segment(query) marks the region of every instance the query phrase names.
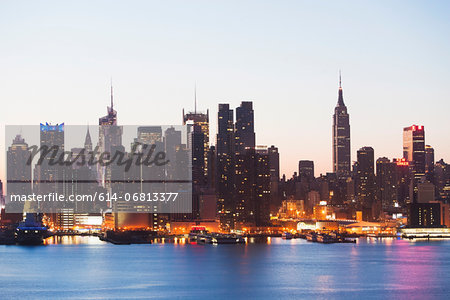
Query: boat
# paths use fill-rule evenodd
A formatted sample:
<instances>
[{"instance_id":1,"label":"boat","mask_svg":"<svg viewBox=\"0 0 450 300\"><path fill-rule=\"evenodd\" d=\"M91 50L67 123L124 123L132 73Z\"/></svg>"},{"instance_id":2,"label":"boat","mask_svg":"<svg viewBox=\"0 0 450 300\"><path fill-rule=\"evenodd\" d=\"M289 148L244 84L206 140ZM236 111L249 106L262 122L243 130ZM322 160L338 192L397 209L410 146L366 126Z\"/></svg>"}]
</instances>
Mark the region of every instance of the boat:
<instances>
[{"instance_id":1,"label":"boat","mask_svg":"<svg viewBox=\"0 0 450 300\"><path fill-rule=\"evenodd\" d=\"M344 238L339 242L344 243L356 243L356 239L352 239Z\"/></svg>"},{"instance_id":2,"label":"boat","mask_svg":"<svg viewBox=\"0 0 450 300\"><path fill-rule=\"evenodd\" d=\"M313 232L311 233L307 233L306 236L307 241L316 242L317 242L317 234Z\"/></svg>"},{"instance_id":3,"label":"boat","mask_svg":"<svg viewBox=\"0 0 450 300\"><path fill-rule=\"evenodd\" d=\"M212 232L212 233L208 232L204 226L192 226L188 238L189 243L204 244L238 244L245 243L245 239L241 236L236 234L228 234Z\"/></svg>"},{"instance_id":4,"label":"boat","mask_svg":"<svg viewBox=\"0 0 450 300\"><path fill-rule=\"evenodd\" d=\"M188 242L190 243L194 243L198 242L201 243L205 243L206 241L205 237L203 236L206 235L208 232L205 226L192 226L188 236Z\"/></svg>"},{"instance_id":5,"label":"boat","mask_svg":"<svg viewBox=\"0 0 450 300\"><path fill-rule=\"evenodd\" d=\"M108 230L98 237L100 240L112 243L118 245L141 244L151 244L153 239L156 238L157 234L155 231L147 230Z\"/></svg>"},{"instance_id":6,"label":"boat","mask_svg":"<svg viewBox=\"0 0 450 300\"><path fill-rule=\"evenodd\" d=\"M20 222L16 229L15 235L15 239L18 244L23 245L39 245L43 243L44 238L48 237L48 231L47 227L43 226L41 222L37 220L38 218L37 214L31 213L27 213L25 220Z\"/></svg>"},{"instance_id":7,"label":"boat","mask_svg":"<svg viewBox=\"0 0 450 300\"><path fill-rule=\"evenodd\" d=\"M338 240L327 234L318 234L317 237L317 242L327 244L334 243Z\"/></svg>"},{"instance_id":8,"label":"boat","mask_svg":"<svg viewBox=\"0 0 450 300\"><path fill-rule=\"evenodd\" d=\"M285 239L292 239L293 237L292 233L288 232L283 232L282 234L282 238Z\"/></svg>"},{"instance_id":9,"label":"boat","mask_svg":"<svg viewBox=\"0 0 450 300\"><path fill-rule=\"evenodd\" d=\"M214 233L210 233L211 241L214 244L240 244L245 243L245 239L242 236L234 234L228 234Z\"/></svg>"}]
</instances>

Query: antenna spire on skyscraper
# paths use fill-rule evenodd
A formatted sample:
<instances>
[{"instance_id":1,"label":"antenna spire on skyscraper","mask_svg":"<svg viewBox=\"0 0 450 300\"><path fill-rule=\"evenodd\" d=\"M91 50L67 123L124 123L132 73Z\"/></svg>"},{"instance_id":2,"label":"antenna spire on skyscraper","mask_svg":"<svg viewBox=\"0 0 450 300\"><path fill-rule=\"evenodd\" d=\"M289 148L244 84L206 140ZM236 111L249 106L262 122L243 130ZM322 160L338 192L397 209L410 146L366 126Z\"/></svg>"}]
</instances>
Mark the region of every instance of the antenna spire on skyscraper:
<instances>
[{"instance_id":1,"label":"antenna spire on skyscraper","mask_svg":"<svg viewBox=\"0 0 450 300\"><path fill-rule=\"evenodd\" d=\"M111 111L113 111L113 90L112 77L111 79L110 86L111 92L110 90L111 96Z\"/></svg>"},{"instance_id":2,"label":"antenna spire on skyscraper","mask_svg":"<svg viewBox=\"0 0 450 300\"><path fill-rule=\"evenodd\" d=\"M197 104L196 89L196 84L195 82L194 89L194 111L195 115L197 111Z\"/></svg>"},{"instance_id":3,"label":"antenna spire on skyscraper","mask_svg":"<svg viewBox=\"0 0 450 300\"><path fill-rule=\"evenodd\" d=\"M341 70L339 70L339 81L338 98L338 105L341 106L345 106L343 98L342 79L341 81Z\"/></svg>"},{"instance_id":4,"label":"antenna spire on skyscraper","mask_svg":"<svg viewBox=\"0 0 450 300\"><path fill-rule=\"evenodd\" d=\"M339 88L342 88L341 81L341 70L339 70Z\"/></svg>"}]
</instances>

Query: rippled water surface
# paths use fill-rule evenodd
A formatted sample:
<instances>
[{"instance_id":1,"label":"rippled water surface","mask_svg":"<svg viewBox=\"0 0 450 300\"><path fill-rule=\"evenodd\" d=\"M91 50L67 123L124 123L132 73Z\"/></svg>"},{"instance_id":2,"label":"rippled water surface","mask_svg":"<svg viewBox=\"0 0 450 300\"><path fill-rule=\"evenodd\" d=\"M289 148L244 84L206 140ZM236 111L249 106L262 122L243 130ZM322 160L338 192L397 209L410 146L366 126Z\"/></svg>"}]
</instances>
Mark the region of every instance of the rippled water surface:
<instances>
[{"instance_id":1,"label":"rippled water surface","mask_svg":"<svg viewBox=\"0 0 450 300\"><path fill-rule=\"evenodd\" d=\"M0 246L0 299L18 298L23 299L117 299L150 298L259 299L263 298L280 299L316 298L329 299L367 298L422 299L450 299L450 241L413 241L389 239L360 239L357 244L334 244L326 245L307 242L301 239L287 240L273 238L266 243L239 245L217 245L160 244L144 245L114 245L101 242L95 237L65 237L49 240L47 246Z\"/></svg>"}]
</instances>

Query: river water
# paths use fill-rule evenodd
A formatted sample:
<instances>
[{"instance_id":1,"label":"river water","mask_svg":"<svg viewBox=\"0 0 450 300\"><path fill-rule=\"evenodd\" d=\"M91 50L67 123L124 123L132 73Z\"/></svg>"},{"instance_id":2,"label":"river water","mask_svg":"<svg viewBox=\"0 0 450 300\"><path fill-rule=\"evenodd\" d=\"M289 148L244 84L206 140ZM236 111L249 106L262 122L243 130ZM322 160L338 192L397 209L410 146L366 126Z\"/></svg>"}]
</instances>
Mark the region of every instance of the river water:
<instances>
[{"instance_id":1,"label":"river water","mask_svg":"<svg viewBox=\"0 0 450 300\"><path fill-rule=\"evenodd\" d=\"M301 298L328 299L387 299L450 299L450 240L414 241L395 239L359 239L357 244L326 244L311 243L301 239L285 240L273 238L265 242L242 245L192 245L181 243L160 243L148 245L114 245L99 241L96 237L55 237L48 240L46 246L0 246L0 299L146 299L150 298L225 299L297 299Z\"/></svg>"}]
</instances>

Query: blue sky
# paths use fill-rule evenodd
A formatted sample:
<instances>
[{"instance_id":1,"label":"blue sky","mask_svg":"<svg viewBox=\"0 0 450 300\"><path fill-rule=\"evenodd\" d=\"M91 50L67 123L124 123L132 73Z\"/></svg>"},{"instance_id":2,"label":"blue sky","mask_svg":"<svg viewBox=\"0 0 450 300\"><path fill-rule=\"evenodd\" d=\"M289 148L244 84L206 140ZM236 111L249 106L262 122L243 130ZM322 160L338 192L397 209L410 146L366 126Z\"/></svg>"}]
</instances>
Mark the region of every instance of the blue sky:
<instances>
[{"instance_id":1,"label":"blue sky","mask_svg":"<svg viewBox=\"0 0 450 300\"><path fill-rule=\"evenodd\" d=\"M210 109L212 142L215 143L217 103L230 103L234 108L243 100L254 101L257 144L279 146L282 172L290 176L297 170L298 159L311 159L315 161L317 175L331 170L331 130L333 109L337 101L338 71L342 69L344 96L350 115L352 142L352 160L356 159L356 150L363 146L374 146L376 156L400 157L402 153L402 128L414 124L424 124L426 131L426 142L435 148L436 158L450 161L450 88L449 84L450 72L450 4L445 1L84 1L1 1L0 6L0 141L4 140L4 124L37 124L41 122L65 123L75 125L96 124L99 117L105 114L109 98L109 80L113 78L119 124L181 124L181 109L193 109L193 91L196 82L199 110Z\"/></svg>"}]
</instances>

